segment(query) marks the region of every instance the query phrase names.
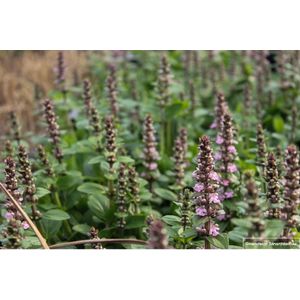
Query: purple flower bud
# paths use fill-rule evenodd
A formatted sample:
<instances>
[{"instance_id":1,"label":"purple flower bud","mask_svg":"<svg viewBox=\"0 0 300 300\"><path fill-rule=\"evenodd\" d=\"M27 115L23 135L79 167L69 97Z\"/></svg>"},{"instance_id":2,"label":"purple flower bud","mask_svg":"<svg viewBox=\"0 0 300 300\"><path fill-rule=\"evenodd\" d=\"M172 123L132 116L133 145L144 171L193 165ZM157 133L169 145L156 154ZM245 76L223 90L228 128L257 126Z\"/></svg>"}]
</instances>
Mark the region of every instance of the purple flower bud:
<instances>
[{"instance_id":1,"label":"purple flower bud","mask_svg":"<svg viewBox=\"0 0 300 300\"><path fill-rule=\"evenodd\" d=\"M228 170L230 173L234 173L237 172L237 168L235 164L231 163L228 165Z\"/></svg>"},{"instance_id":2,"label":"purple flower bud","mask_svg":"<svg viewBox=\"0 0 300 300\"><path fill-rule=\"evenodd\" d=\"M204 188L203 184L199 183L196 183L194 187L194 191L200 193Z\"/></svg>"},{"instance_id":3,"label":"purple flower bud","mask_svg":"<svg viewBox=\"0 0 300 300\"><path fill-rule=\"evenodd\" d=\"M234 154L238 153L237 152L235 146L232 145L227 148L229 153Z\"/></svg>"},{"instance_id":4,"label":"purple flower bud","mask_svg":"<svg viewBox=\"0 0 300 300\"><path fill-rule=\"evenodd\" d=\"M228 179L223 179L222 181L222 185L226 187L229 186L230 182L230 180Z\"/></svg>"},{"instance_id":5,"label":"purple flower bud","mask_svg":"<svg viewBox=\"0 0 300 300\"><path fill-rule=\"evenodd\" d=\"M218 145L223 144L224 140L219 134L216 139L216 142Z\"/></svg>"},{"instance_id":6,"label":"purple flower bud","mask_svg":"<svg viewBox=\"0 0 300 300\"><path fill-rule=\"evenodd\" d=\"M219 225L217 224L212 223L211 225L210 223L210 230L209 234L212 236L214 236L214 237L219 235Z\"/></svg>"},{"instance_id":7,"label":"purple flower bud","mask_svg":"<svg viewBox=\"0 0 300 300\"><path fill-rule=\"evenodd\" d=\"M148 165L149 169L149 170L153 171L156 170L158 165L156 165L158 164L153 162Z\"/></svg>"},{"instance_id":8,"label":"purple flower bud","mask_svg":"<svg viewBox=\"0 0 300 300\"><path fill-rule=\"evenodd\" d=\"M217 193L213 193L215 194L211 194L209 199L211 203L214 203L219 204L220 202L220 201L219 197Z\"/></svg>"},{"instance_id":9,"label":"purple flower bud","mask_svg":"<svg viewBox=\"0 0 300 300\"><path fill-rule=\"evenodd\" d=\"M5 218L8 220L10 220L14 217L14 213L12 212L6 212L5 214Z\"/></svg>"},{"instance_id":10,"label":"purple flower bud","mask_svg":"<svg viewBox=\"0 0 300 300\"><path fill-rule=\"evenodd\" d=\"M30 226L29 225L26 221L23 221L22 224L23 229L27 230Z\"/></svg>"},{"instance_id":11,"label":"purple flower bud","mask_svg":"<svg viewBox=\"0 0 300 300\"><path fill-rule=\"evenodd\" d=\"M224 195L226 199L232 198L234 194L233 195L233 191L227 191L227 193L226 191Z\"/></svg>"},{"instance_id":12,"label":"purple flower bud","mask_svg":"<svg viewBox=\"0 0 300 300\"><path fill-rule=\"evenodd\" d=\"M202 207L197 207L196 209L196 213L197 215L202 217L207 215L207 211L206 208Z\"/></svg>"},{"instance_id":13,"label":"purple flower bud","mask_svg":"<svg viewBox=\"0 0 300 300\"><path fill-rule=\"evenodd\" d=\"M217 127L217 125L215 121L210 125L211 130L212 129L218 128Z\"/></svg>"},{"instance_id":14,"label":"purple flower bud","mask_svg":"<svg viewBox=\"0 0 300 300\"><path fill-rule=\"evenodd\" d=\"M217 160L217 161L222 159L222 154L220 152L216 152L214 156L214 159Z\"/></svg>"},{"instance_id":15,"label":"purple flower bud","mask_svg":"<svg viewBox=\"0 0 300 300\"><path fill-rule=\"evenodd\" d=\"M214 171L213 171L209 173L209 178L218 182L220 181L220 178L218 174Z\"/></svg>"}]
</instances>

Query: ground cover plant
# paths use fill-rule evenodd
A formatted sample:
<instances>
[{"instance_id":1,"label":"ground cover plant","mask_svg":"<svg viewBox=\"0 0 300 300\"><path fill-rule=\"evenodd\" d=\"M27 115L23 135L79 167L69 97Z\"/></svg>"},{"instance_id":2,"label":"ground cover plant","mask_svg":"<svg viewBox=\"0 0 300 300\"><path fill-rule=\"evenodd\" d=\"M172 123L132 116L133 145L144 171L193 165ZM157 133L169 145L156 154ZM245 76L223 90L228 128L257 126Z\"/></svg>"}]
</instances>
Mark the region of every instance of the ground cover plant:
<instances>
[{"instance_id":1,"label":"ground cover plant","mask_svg":"<svg viewBox=\"0 0 300 300\"><path fill-rule=\"evenodd\" d=\"M96 51L89 53L89 74L83 78L74 77L74 82L67 82L68 63L61 50L53 63L56 87L43 96L36 96L36 109L32 114L38 128L35 132L22 132L20 120L13 109L6 117L11 129L2 136L2 153L0 183L1 192L0 245L2 249L68 248L95 249L197 249L298 248L299 232L300 173L298 148L300 140L298 117L300 77L300 51L111 51L100 54Z\"/></svg>"}]
</instances>

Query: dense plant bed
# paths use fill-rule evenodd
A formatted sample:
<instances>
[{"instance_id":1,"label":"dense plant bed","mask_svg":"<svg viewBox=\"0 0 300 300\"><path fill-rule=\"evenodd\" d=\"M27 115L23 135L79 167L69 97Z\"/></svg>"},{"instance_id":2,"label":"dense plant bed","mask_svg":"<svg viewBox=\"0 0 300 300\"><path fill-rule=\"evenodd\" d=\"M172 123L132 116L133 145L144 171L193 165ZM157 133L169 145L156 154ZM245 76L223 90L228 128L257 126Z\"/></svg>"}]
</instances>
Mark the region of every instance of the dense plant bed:
<instances>
[{"instance_id":1,"label":"dense plant bed","mask_svg":"<svg viewBox=\"0 0 300 300\"><path fill-rule=\"evenodd\" d=\"M2 138L1 189L0 247L4 249L19 248L114 248L123 249L146 248L159 249L298 248L300 182L298 144L300 140L298 125L300 55L297 51L113 51L100 56L95 52L90 54L90 78L75 78L74 83L65 82L65 74L68 70L63 52L59 52L55 71L57 88L43 99L37 100L35 117L38 121L39 134L19 131L21 126L13 110L8 119L11 130Z\"/></svg>"}]
</instances>

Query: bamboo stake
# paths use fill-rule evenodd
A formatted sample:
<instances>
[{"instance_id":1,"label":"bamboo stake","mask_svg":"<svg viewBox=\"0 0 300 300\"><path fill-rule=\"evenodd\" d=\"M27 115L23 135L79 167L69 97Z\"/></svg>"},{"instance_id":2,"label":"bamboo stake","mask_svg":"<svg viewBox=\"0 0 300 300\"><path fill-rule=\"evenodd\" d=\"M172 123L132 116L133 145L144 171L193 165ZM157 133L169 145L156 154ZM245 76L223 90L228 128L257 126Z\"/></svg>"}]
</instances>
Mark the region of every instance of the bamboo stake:
<instances>
[{"instance_id":1,"label":"bamboo stake","mask_svg":"<svg viewBox=\"0 0 300 300\"><path fill-rule=\"evenodd\" d=\"M29 217L19 204L5 187L0 181L0 187L2 190L11 201L16 208L24 218L29 225L32 229L38 238L41 244L44 249L50 249L46 241L36 226Z\"/></svg>"}]
</instances>

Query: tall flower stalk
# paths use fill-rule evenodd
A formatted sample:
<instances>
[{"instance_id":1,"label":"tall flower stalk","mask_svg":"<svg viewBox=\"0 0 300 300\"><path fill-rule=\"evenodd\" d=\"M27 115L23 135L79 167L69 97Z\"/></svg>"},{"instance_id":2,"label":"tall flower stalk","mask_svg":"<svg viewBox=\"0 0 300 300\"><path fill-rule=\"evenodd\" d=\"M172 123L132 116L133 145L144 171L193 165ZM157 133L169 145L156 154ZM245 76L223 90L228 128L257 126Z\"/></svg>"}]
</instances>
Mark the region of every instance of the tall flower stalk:
<instances>
[{"instance_id":1,"label":"tall flower stalk","mask_svg":"<svg viewBox=\"0 0 300 300\"><path fill-rule=\"evenodd\" d=\"M37 149L38 149L38 153L39 159L40 160L42 165L44 168L47 175L47 176L52 177L54 176L54 171L50 163L46 152L43 146L41 145L39 145Z\"/></svg>"},{"instance_id":2,"label":"tall flower stalk","mask_svg":"<svg viewBox=\"0 0 300 300\"><path fill-rule=\"evenodd\" d=\"M175 140L174 151L174 157L173 155L174 164L175 182L177 187L181 189L184 187L185 167L186 167L185 156L185 148L184 150L185 145L182 144L182 140L180 136Z\"/></svg>"},{"instance_id":3,"label":"tall flower stalk","mask_svg":"<svg viewBox=\"0 0 300 300\"><path fill-rule=\"evenodd\" d=\"M300 203L300 180L299 157L297 147L293 145L289 145L286 150L285 161L286 171L284 179L284 206L282 210L282 219L286 222L283 234L284 237L288 239L292 239L294 234L293 235L292 229L298 226L299 224L298 207Z\"/></svg>"},{"instance_id":4,"label":"tall flower stalk","mask_svg":"<svg viewBox=\"0 0 300 300\"><path fill-rule=\"evenodd\" d=\"M165 249L169 248L168 243L167 231L166 230L162 221L158 220L154 220L150 223L149 228L149 232L148 247L151 249Z\"/></svg>"},{"instance_id":5,"label":"tall flower stalk","mask_svg":"<svg viewBox=\"0 0 300 300\"><path fill-rule=\"evenodd\" d=\"M11 128L12 136L13 140L17 141L17 143L20 143L21 138L19 122L18 123L17 117L15 112L11 112L10 114Z\"/></svg>"},{"instance_id":6,"label":"tall flower stalk","mask_svg":"<svg viewBox=\"0 0 300 300\"><path fill-rule=\"evenodd\" d=\"M163 155L167 149L168 150L171 143L170 138L171 140L171 126L170 122L166 120L165 113L165 107L169 104L170 98L170 87L172 79L172 75L170 70L170 66L165 54L161 58L159 72L158 71L157 90L157 99L158 99L161 112L161 118L160 123L161 127L160 132L161 133L160 138L160 153Z\"/></svg>"},{"instance_id":7,"label":"tall flower stalk","mask_svg":"<svg viewBox=\"0 0 300 300\"><path fill-rule=\"evenodd\" d=\"M140 198L140 189L138 179L138 175L134 167L133 166L128 168L128 191L130 199L130 212L133 214L138 214L140 211L140 207L139 209L141 199Z\"/></svg>"},{"instance_id":8,"label":"tall flower stalk","mask_svg":"<svg viewBox=\"0 0 300 300\"><path fill-rule=\"evenodd\" d=\"M85 79L83 83L83 98L86 115L89 118L91 115L92 97L91 94L91 84L89 80L87 79Z\"/></svg>"},{"instance_id":9,"label":"tall flower stalk","mask_svg":"<svg viewBox=\"0 0 300 300\"><path fill-rule=\"evenodd\" d=\"M109 73L106 84L107 86L107 94L109 102L111 113L114 118L117 118L118 116L119 108L117 100L118 94L117 79L116 72L116 68L114 65L110 65L109 68Z\"/></svg>"},{"instance_id":10,"label":"tall flower stalk","mask_svg":"<svg viewBox=\"0 0 300 300\"><path fill-rule=\"evenodd\" d=\"M100 151L101 149L101 125L99 113L95 105L92 101L91 89L91 85L90 81L88 79L84 80L83 89L83 97L86 115L88 119L90 127L91 127L93 135L97 138L97 150Z\"/></svg>"},{"instance_id":11,"label":"tall flower stalk","mask_svg":"<svg viewBox=\"0 0 300 300\"><path fill-rule=\"evenodd\" d=\"M6 140L5 143L5 149L6 157L9 157L7 156L13 157L14 155L14 148L10 140Z\"/></svg>"},{"instance_id":12,"label":"tall flower stalk","mask_svg":"<svg viewBox=\"0 0 300 300\"><path fill-rule=\"evenodd\" d=\"M107 161L109 165L109 171L112 176L114 173L114 165L116 161L117 150L116 139L116 131L114 122L112 116L107 116L105 119L105 123L104 127L105 133L105 156ZM109 189L108 194L111 200L114 198L115 191L113 183L113 180L109 179L108 180L108 187Z\"/></svg>"},{"instance_id":13,"label":"tall flower stalk","mask_svg":"<svg viewBox=\"0 0 300 300\"><path fill-rule=\"evenodd\" d=\"M44 114L48 127L48 132L50 139L52 143L53 151L55 158L59 161L57 162L62 163L63 156L60 144L60 135L59 126L57 122L57 117L55 113L54 108L53 102L49 99L45 99L43 105L44 103Z\"/></svg>"},{"instance_id":14,"label":"tall flower stalk","mask_svg":"<svg viewBox=\"0 0 300 300\"><path fill-rule=\"evenodd\" d=\"M190 103L190 110L193 117L195 115L196 105L197 104L196 101L196 97L195 86L193 82L194 81L190 81L189 83L189 87Z\"/></svg>"},{"instance_id":15,"label":"tall flower stalk","mask_svg":"<svg viewBox=\"0 0 300 300\"><path fill-rule=\"evenodd\" d=\"M183 227L183 231L184 230L191 225L192 206L191 195L192 194L189 188L184 188L181 193L180 196L180 204L181 216L180 214L181 220L181 226Z\"/></svg>"},{"instance_id":16,"label":"tall flower stalk","mask_svg":"<svg viewBox=\"0 0 300 300\"><path fill-rule=\"evenodd\" d=\"M213 129L219 129L219 131L222 127L223 118L226 112L227 114L228 110L228 107L224 94L220 93L218 93L217 96L217 100L215 108L215 117L214 121L211 125L210 127Z\"/></svg>"},{"instance_id":17,"label":"tall flower stalk","mask_svg":"<svg viewBox=\"0 0 300 300\"><path fill-rule=\"evenodd\" d=\"M28 229L29 225L28 224L9 198L6 198L5 206L6 210L5 217L8 223L5 229L2 233L6 240L5 245L6 248L14 248L12 249L20 248L24 235L22 229ZM23 200L21 193L18 187L18 182L16 172L16 162L10 157L5 158L5 184L8 191L17 202L21 205Z\"/></svg>"},{"instance_id":18,"label":"tall flower stalk","mask_svg":"<svg viewBox=\"0 0 300 300\"><path fill-rule=\"evenodd\" d=\"M248 237L252 238L257 237L262 237L265 228L264 223L262 210L260 201L259 196L259 191L256 183L251 173L247 172L244 177L245 177L245 187L246 191L245 196L247 203L248 207L247 210L247 214L250 218L252 225L252 226L249 230Z\"/></svg>"},{"instance_id":19,"label":"tall flower stalk","mask_svg":"<svg viewBox=\"0 0 300 300\"><path fill-rule=\"evenodd\" d=\"M144 164L145 169L146 167L146 172L145 176L148 181L150 191L152 191L152 187L153 181L156 177L156 172L158 168L158 166L157 162L159 159L159 155L156 148L157 144L155 135L155 131L151 115L147 115L144 121L143 132L143 136L144 148L143 152Z\"/></svg>"},{"instance_id":20,"label":"tall flower stalk","mask_svg":"<svg viewBox=\"0 0 300 300\"><path fill-rule=\"evenodd\" d=\"M118 176L117 195L117 199L116 203L117 207L117 216L118 220L117 225L119 229L123 231L125 227L126 223L126 219L125 218L127 211L126 195L127 183L126 165L123 163L121 163L118 172Z\"/></svg>"},{"instance_id":21,"label":"tall flower stalk","mask_svg":"<svg viewBox=\"0 0 300 300\"><path fill-rule=\"evenodd\" d=\"M257 142L257 162L258 166L260 166L262 170L263 175L264 173L266 164L267 152L265 138L264 131L262 126L259 122L259 124L257 124L257 132L256 136Z\"/></svg>"},{"instance_id":22,"label":"tall flower stalk","mask_svg":"<svg viewBox=\"0 0 300 300\"><path fill-rule=\"evenodd\" d=\"M219 169L221 176L220 184L221 188L220 194L219 196L221 201L233 198L234 196L233 188L234 178L234 174L238 172L237 165L236 167L235 161L237 157L237 151L235 147L233 128L231 116L227 113L224 114L223 120L220 134L217 136L216 141L220 148L220 151L215 154L215 160L219 161ZM221 219L231 216L229 212L227 212L227 216L225 215L222 217L220 216Z\"/></svg>"},{"instance_id":23,"label":"tall flower stalk","mask_svg":"<svg viewBox=\"0 0 300 300\"><path fill-rule=\"evenodd\" d=\"M274 154L273 153L269 153L267 161L266 170L266 176L265 174L267 185L267 192L266 196L269 207L267 214L268 218L271 219L280 219L281 217L281 211L280 204L281 206L280 191L280 187L277 166L276 159Z\"/></svg>"},{"instance_id":24,"label":"tall flower stalk","mask_svg":"<svg viewBox=\"0 0 300 300\"><path fill-rule=\"evenodd\" d=\"M56 75L56 79L55 82L57 86L57 89L64 94L64 98L66 96L65 75L65 70L66 68L65 63L63 50L58 52L57 61L57 66L55 70Z\"/></svg>"},{"instance_id":25,"label":"tall flower stalk","mask_svg":"<svg viewBox=\"0 0 300 300\"><path fill-rule=\"evenodd\" d=\"M215 223L215 218L219 215L221 208L221 201L217 192L220 180L219 176L215 171L213 153L211 147L209 138L207 136L203 136L200 140L199 149L199 153L197 159L197 167L193 174L193 177L196 182L194 188L194 197L197 216L201 219L205 219L205 224L197 228L199 234L205 238L205 248L207 249L211 248L210 243L206 237L212 236L214 237L219 235L219 225Z\"/></svg>"},{"instance_id":26,"label":"tall flower stalk","mask_svg":"<svg viewBox=\"0 0 300 300\"><path fill-rule=\"evenodd\" d=\"M21 180L25 187L23 194L23 198L26 202L30 203L32 216L33 220L37 220L41 217L41 213L38 211L37 207L37 203L38 199L36 195L36 187L33 176L32 171L32 167L26 150L24 146L20 144L19 149L18 155L19 165L19 172L21 175Z\"/></svg>"}]
</instances>

